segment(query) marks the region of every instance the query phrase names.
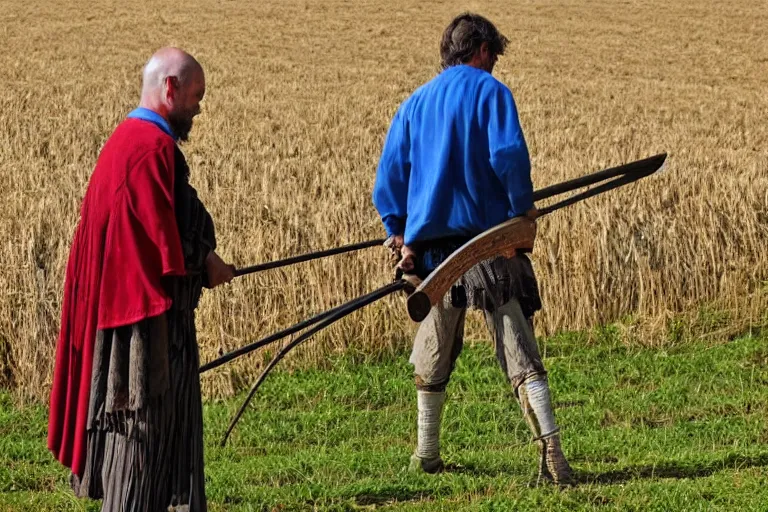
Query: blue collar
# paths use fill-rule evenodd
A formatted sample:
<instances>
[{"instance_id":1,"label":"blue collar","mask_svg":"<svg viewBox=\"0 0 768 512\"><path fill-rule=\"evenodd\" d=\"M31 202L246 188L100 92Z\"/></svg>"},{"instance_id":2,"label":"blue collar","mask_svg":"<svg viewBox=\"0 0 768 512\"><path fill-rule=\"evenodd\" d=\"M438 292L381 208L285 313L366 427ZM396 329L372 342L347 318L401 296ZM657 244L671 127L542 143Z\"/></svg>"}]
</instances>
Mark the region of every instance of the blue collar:
<instances>
[{"instance_id":1,"label":"blue collar","mask_svg":"<svg viewBox=\"0 0 768 512\"><path fill-rule=\"evenodd\" d=\"M127 116L127 118L135 118L147 121L153 123L174 139L176 141L178 141L178 137L171 129L167 121L159 114L149 109L143 107L139 107L131 111Z\"/></svg>"}]
</instances>

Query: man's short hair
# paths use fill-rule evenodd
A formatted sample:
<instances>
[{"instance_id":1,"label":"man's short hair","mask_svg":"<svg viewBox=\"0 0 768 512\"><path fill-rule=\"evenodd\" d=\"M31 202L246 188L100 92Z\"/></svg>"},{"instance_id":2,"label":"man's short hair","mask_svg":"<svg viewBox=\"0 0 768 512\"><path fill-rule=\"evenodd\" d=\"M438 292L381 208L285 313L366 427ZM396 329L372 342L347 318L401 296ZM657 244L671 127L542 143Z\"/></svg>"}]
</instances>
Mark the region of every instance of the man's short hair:
<instances>
[{"instance_id":1,"label":"man's short hair","mask_svg":"<svg viewBox=\"0 0 768 512\"><path fill-rule=\"evenodd\" d=\"M493 56L503 55L509 40L497 30L495 26L485 17L471 13L465 13L456 17L447 27L444 32L440 43L441 65L443 69L468 62L485 41L488 45L489 50Z\"/></svg>"}]
</instances>

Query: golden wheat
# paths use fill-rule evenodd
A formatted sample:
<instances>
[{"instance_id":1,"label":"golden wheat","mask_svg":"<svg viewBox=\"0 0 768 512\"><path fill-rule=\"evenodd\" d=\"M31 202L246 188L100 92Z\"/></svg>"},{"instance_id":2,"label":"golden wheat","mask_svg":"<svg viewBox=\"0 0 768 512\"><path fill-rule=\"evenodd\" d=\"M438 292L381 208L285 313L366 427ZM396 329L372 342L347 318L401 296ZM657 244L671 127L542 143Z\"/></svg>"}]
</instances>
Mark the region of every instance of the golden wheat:
<instances>
[{"instance_id":1,"label":"golden wheat","mask_svg":"<svg viewBox=\"0 0 768 512\"><path fill-rule=\"evenodd\" d=\"M763 316L762 283L768 273L765 250L768 239L768 95L765 84L768 13L759 2L724 3L702 0L673 4L661 0L614 2L438 2L318 1L238 3L202 0L193 7L141 0L126 8L104 0L87 4L62 0L45 2L0 1L0 241L0 287L0 385L13 386L22 397L46 397L50 384L64 268L80 200L101 145L138 99L141 65L158 46L179 45L197 56L207 72L208 92L190 143L184 147L199 192L216 221L220 254L240 266L378 237L383 233L370 197L378 155L392 114L403 99L437 71L437 42L443 27L461 10L476 10L490 17L512 41L495 74L513 90L531 152L536 188L663 151L670 154L665 173L542 219L534 255L545 306L536 322L540 334L586 327L631 315L638 325L666 325L671 315L694 314L706 303L728 313L729 326L758 321ZM383 248L258 274L205 294L197 318L203 361L386 283L392 276ZM413 329L399 297L383 301L339 323L297 352L299 360L322 365L328 353L343 351L380 354L408 346ZM267 354L257 354L204 376L207 396L231 393L253 377ZM657 328L633 333L640 342L656 343ZM470 325L473 338L485 336L476 314Z\"/></svg>"}]
</instances>

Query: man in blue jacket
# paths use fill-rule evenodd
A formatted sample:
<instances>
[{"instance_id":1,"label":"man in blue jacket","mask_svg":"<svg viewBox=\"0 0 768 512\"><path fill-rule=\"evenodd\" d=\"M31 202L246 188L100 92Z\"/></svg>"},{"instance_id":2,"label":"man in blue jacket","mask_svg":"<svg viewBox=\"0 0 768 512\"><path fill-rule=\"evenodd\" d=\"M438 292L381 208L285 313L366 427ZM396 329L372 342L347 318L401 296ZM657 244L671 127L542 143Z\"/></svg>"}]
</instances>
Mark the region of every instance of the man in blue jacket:
<instances>
[{"instance_id":1,"label":"man in blue jacket","mask_svg":"<svg viewBox=\"0 0 768 512\"><path fill-rule=\"evenodd\" d=\"M485 17L468 13L456 17L445 30L440 45L443 71L437 76L417 89L398 109L389 128L377 171L373 200L388 234L387 245L394 251L402 270L425 277L456 249L476 235L511 218L523 215L535 220L529 154L511 91L491 75L498 56L503 54L508 41ZM532 330L532 316L541 306L536 279L529 259L522 253L512 258L498 257L479 263L461 278L454 288L465 293L449 293L419 326L410 361L414 366L418 400L418 444L411 458L411 469L433 473L445 467L439 453L439 431L446 386L462 346L466 307L485 310L486 323L495 340L497 357L512 386L540 450L539 478L563 485L572 481L572 472L561 449L558 429L553 415L547 377Z\"/></svg>"}]
</instances>

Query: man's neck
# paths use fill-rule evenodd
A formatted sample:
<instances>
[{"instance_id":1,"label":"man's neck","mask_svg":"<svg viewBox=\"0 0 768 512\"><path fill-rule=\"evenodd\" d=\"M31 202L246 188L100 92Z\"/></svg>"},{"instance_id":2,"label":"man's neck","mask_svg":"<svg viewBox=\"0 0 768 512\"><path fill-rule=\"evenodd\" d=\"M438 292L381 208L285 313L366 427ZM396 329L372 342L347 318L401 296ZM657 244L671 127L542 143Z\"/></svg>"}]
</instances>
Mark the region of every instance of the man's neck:
<instances>
[{"instance_id":1,"label":"man's neck","mask_svg":"<svg viewBox=\"0 0 768 512\"><path fill-rule=\"evenodd\" d=\"M154 102L143 99L139 102L139 107L147 109L152 111L164 118L167 122L169 119L167 110L164 105Z\"/></svg>"},{"instance_id":2,"label":"man's neck","mask_svg":"<svg viewBox=\"0 0 768 512\"><path fill-rule=\"evenodd\" d=\"M487 72L492 74L492 68L490 71L487 67L487 62L483 58L479 52L476 52L473 56L469 61L464 64Z\"/></svg>"},{"instance_id":3,"label":"man's neck","mask_svg":"<svg viewBox=\"0 0 768 512\"><path fill-rule=\"evenodd\" d=\"M159 112L147 106L143 103L140 103L138 107L127 116L130 118L139 118L153 123L159 126L164 131L173 137L178 142L178 137L175 133L168 119Z\"/></svg>"}]
</instances>

